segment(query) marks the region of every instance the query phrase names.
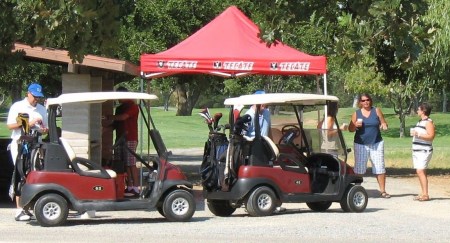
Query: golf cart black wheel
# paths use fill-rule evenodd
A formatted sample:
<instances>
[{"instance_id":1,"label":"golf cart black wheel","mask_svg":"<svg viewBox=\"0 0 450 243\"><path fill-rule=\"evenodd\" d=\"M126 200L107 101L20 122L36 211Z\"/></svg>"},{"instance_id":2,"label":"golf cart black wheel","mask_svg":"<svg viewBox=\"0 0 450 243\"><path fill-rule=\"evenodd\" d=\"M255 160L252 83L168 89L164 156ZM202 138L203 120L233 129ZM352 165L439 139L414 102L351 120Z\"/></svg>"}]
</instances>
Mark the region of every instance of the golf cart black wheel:
<instances>
[{"instance_id":1,"label":"golf cart black wheel","mask_svg":"<svg viewBox=\"0 0 450 243\"><path fill-rule=\"evenodd\" d=\"M193 215L195 211L195 202L194 198L192 194L184 190L179 189L172 192L168 194L164 200L162 207L163 211L163 214L169 221L178 222L188 221Z\"/></svg>"},{"instance_id":2,"label":"golf cart black wheel","mask_svg":"<svg viewBox=\"0 0 450 243\"><path fill-rule=\"evenodd\" d=\"M59 226L65 223L67 219L69 210L68 209L67 201L61 196L57 194L47 194L40 197L36 202L34 208L34 213L37 220L40 225L46 227Z\"/></svg>"},{"instance_id":3,"label":"golf cart black wheel","mask_svg":"<svg viewBox=\"0 0 450 243\"><path fill-rule=\"evenodd\" d=\"M322 201L320 202L310 202L306 203L309 208L314 211L318 212L322 212L327 210L332 204L332 202L328 201Z\"/></svg>"},{"instance_id":4,"label":"golf cart black wheel","mask_svg":"<svg viewBox=\"0 0 450 243\"><path fill-rule=\"evenodd\" d=\"M164 217L165 217L164 213L163 208L162 206L158 206L156 207L158 212Z\"/></svg>"},{"instance_id":5,"label":"golf cart black wheel","mask_svg":"<svg viewBox=\"0 0 450 243\"><path fill-rule=\"evenodd\" d=\"M207 204L208 208L214 215L222 217L226 217L231 215L235 212L236 208L234 208L230 205L229 201L225 200L207 200Z\"/></svg>"},{"instance_id":6,"label":"golf cart black wheel","mask_svg":"<svg viewBox=\"0 0 450 243\"><path fill-rule=\"evenodd\" d=\"M340 203L341 209L345 212L351 212L350 207L349 209L349 204L347 202L347 196L350 189L354 186L353 184L349 184L347 188L346 189L345 194L344 192L342 199L341 197Z\"/></svg>"},{"instance_id":7,"label":"golf cart black wheel","mask_svg":"<svg viewBox=\"0 0 450 243\"><path fill-rule=\"evenodd\" d=\"M260 217L261 216L268 216L272 214L276 207L276 203L277 199L273 190L265 186L257 188L252 192L247 201L246 206L248 213L252 216Z\"/></svg>"},{"instance_id":8,"label":"golf cart black wheel","mask_svg":"<svg viewBox=\"0 0 450 243\"><path fill-rule=\"evenodd\" d=\"M341 208L346 212L363 212L365 209L367 205L368 201L368 196L366 191L363 186L357 185L351 185L347 188L346 192L341 200L340 205L341 203Z\"/></svg>"}]
</instances>

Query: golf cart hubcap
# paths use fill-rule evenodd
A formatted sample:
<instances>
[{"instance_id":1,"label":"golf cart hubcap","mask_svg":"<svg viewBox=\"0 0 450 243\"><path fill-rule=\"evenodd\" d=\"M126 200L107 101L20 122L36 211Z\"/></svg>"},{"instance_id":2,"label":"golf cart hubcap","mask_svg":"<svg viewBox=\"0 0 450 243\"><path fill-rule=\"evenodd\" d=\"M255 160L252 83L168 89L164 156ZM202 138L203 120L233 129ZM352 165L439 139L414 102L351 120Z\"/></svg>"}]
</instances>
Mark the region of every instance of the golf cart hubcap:
<instances>
[{"instance_id":1,"label":"golf cart hubcap","mask_svg":"<svg viewBox=\"0 0 450 243\"><path fill-rule=\"evenodd\" d=\"M355 194L353 198L353 202L355 206L360 207L364 205L365 200L365 196L362 192L359 192L355 193Z\"/></svg>"},{"instance_id":2,"label":"golf cart hubcap","mask_svg":"<svg viewBox=\"0 0 450 243\"><path fill-rule=\"evenodd\" d=\"M258 199L258 207L261 209L267 209L271 207L272 203L271 197L267 194L262 194Z\"/></svg>"},{"instance_id":3,"label":"golf cart hubcap","mask_svg":"<svg viewBox=\"0 0 450 243\"><path fill-rule=\"evenodd\" d=\"M177 199L173 201L172 206L172 211L177 215L183 215L187 212L189 208L189 204L187 200L183 198L177 198Z\"/></svg>"},{"instance_id":4,"label":"golf cart hubcap","mask_svg":"<svg viewBox=\"0 0 450 243\"><path fill-rule=\"evenodd\" d=\"M43 208L43 215L48 219L53 219L51 220L58 218L61 214L61 209L59 205L55 203L47 203Z\"/></svg>"}]
</instances>

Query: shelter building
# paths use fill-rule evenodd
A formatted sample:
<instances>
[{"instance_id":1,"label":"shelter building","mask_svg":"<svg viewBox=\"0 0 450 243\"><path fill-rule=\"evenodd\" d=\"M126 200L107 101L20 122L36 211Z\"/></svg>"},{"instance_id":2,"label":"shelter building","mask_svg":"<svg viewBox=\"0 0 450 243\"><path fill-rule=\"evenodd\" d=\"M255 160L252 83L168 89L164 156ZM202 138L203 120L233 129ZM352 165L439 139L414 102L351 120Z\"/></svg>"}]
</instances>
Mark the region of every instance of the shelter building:
<instances>
[{"instance_id":1,"label":"shelter building","mask_svg":"<svg viewBox=\"0 0 450 243\"><path fill-rule=\"evenodd\" d=\"M126 80L130 80L139 75L139 67L126 61L114 59L91 55L86 55L81 63L77 62L73 63L66 50L61 50L50 48L27 45L16 43L11 51L24 51L24 59L34 62L45 63L67 67L67 71L62 76L62 93L90 92L103 91L112 91L115 84ZM108 115L113 113L114 102L106 102L102 104L65 104L63 108L62 123L62 137L66 138L74 149L77 156L87 158L97 162L103 159L109 159L113 138L112 132L102 133L102 116Z\"/></svg>"}]
</instances>

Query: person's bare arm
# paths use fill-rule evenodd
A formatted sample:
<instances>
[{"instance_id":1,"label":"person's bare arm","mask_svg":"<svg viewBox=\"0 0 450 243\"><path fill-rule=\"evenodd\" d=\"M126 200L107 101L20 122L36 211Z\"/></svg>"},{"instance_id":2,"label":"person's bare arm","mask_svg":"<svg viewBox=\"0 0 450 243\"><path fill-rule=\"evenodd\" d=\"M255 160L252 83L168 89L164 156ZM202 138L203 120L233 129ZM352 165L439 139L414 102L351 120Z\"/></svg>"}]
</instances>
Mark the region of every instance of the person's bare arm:
<instances>
[{"instance_id":1,"label":"person's bare arm","mask_svg":"<svg viewBox=\"0 0 450 243\"><path fill-rule=\"evenodd\" d=\"M126 113L118 115L109 115L107 118L108 120L121 121L128 119L130 116Z\"/></svg>"},{"instance_id":2,"label":"person's bare arm","mask_svg":"<svg viewBox=\"0 0 450 243\"><path fill-rule=\"evenodd\" d=\"M381 123L380 125L381 129L386 130L388 129L388 125L380 108L376 108L376 111Z\"/></svg>"},{"instance_id":3,"label":"person's bare arm","mask_svg":"<svg viewBox=\"0 0 450 243\"><path fill-rule=\"evenodd\" d=\"M34 119L29 121L28 124L30 127L34 127L37 124L42 124L42 122L43 122L41 118L36 118ZM8 129L11 130L17 129L21 127L22 126L21 122L16 122L18 123L7 124Z\"/></svg>"},{"instance_id":4,"label":"person's bare arm","mask_svg":"<svg viewBox=\"0 0 450 243\"><path fill-rule=\"evenodd\" d=\"M8 124L7 126L9 130L12 130L20 128L22 125L18 123L14 123L16 124Z\"/></svg>"},{"instance_id":5,"label":"person's bare arm","mask_svg":"<svg viewBox=\"0 0 450 243\"><path fill-rule=\"evenodd\" d=\"M434 139L435 135L435 126L433 122L427 122L426 125L426 134L418 134L418 137L424 140L428 141L432 141Z\"/></svg>"},{"instance_id":6,"label":"person's bare arm","mask_svg":"<svg viewBox=\"0 0 450 243\"><path fill-rule=\"evenodd\" d=\"M333 117L327 117L327 132L329 137L335 136L337 133L337 129L334 129L333 127L335 123L335 121Z\"/></svg>"},{"instance_id":7,"label":"person's bare arm","mask_svg":"<svg viewBox=\"0 0 450 243\"><path fill-rule=\"evenodd\" d=\"M356 131L356 125L355 127L356 119L356 113L355 111L352 115L350 123L348 129L348 131L352 132Z\"/></svg>"}]
</instances>

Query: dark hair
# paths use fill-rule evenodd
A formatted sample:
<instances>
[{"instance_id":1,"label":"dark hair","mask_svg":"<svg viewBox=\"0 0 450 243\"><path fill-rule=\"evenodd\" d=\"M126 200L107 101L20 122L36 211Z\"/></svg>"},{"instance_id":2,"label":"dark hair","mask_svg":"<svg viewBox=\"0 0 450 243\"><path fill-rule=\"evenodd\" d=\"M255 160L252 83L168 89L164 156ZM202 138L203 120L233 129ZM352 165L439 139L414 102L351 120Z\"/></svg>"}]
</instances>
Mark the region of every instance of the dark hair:
<instances>
[{"instance_id":1,"label":"dark hair","mask_svg":"<svg viewBox=\"0 0 450 243\"><path fill-rule=\"evenodd\" d=\"M331 116L333 117L337 115L338 107L338 103L336 102L329 102L327 105L327 116Z\"/></svg>"},{"instance_id":2,"label":"dark hair","mask_svg":"<svg viewBox=\"0 0 450 243\"><path fill-rule=\"evenodd\" d=\"M128 89L122 86L119 86L116 90L116 91L123 92L128 92Z\"/></svg>"},{"instance_id":3,"label":"dark hair","mask_svg":"<svg viewBox=\"0 0 450 243\"><path fill-rule=\"evenodd\" d=\"M418 108L422 110L426 116L429 116L431 114L432 106L430 104L426 103L423 103L419 105Z\"/></svg>"},{"instance_id":4,"label":"dark hair","mask_svg":"<svg viewBox=\"0 0 450 243\"><path fill-rule=\"evenodd\" d=\"M371 107L373 103L372 102L372 97L367 93L361 93L358 97L358 101L361 102L362 98L362 97L366 97L370 100L369 101ZM361 107L360 103L359 106Z\"/></svg>"}]
</instances>

